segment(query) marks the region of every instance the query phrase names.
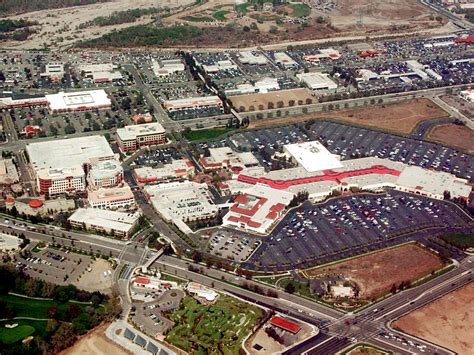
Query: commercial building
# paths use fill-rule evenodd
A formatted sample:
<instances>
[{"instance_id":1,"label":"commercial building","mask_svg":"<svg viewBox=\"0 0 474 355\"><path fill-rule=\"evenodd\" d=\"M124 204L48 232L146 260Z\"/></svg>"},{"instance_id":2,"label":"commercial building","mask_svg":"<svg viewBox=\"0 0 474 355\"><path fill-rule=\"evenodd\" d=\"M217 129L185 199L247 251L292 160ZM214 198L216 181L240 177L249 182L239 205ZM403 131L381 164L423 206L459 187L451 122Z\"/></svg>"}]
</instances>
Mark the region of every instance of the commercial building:
<instances>
[{"instance_id":1,"label":"commercial building","mask_svg":"<svg viewBox=\"0 0 474 355\"><path fill-rule=\"evenodd\" d=\"M45 95L49 111L54 114L59 113L77 111L84 111L96 109L110 109L112 105L111 101L107 93L103 90L89 90L91 91L67 92L69 93L61 92L55 94Z\"/></svg>"},{"instance_id":2,"label":"commercial building","mask_svg":"<svg viewBox=\"0 0 474 355\"><path fill-rule=\"evenodd\" d=\"M306 142L288 145L283 147L284 152L292 160L298 163L297 167L293 168L263 172L256 170L239 172L234 180L226 181L226 188L230 194L237 196L233 205L223 219L223 224L245 230L260 233L266 233L272 225L282 217L286 206L290 203L292 198L299 193L307 193L309 199L315 202L324 200L335 191L347 191L351 189L378 192L382 192L389 188L421 195L437 199L442 199L446 197L463 199L468 202L472 191L472 187L467 180L458 178L452 174L430 170L387 159L372 157L340 161L317 142Z\"/></svg>"},{"instance_id":3,"label":"commercial building","mask_svg":"<svg viewBox=\"0 0 474 355\"><path fill-rule=\"evenodd\" d=\"M300 81L305 83L308 87L310 89L314 91L325 90L333 91L337 89L337 84L329 78L330 77L326 74L312 72L307 73L302 73L295 75Z\"/></svg>"},{"instance_id":4,"label":"commercial building","mask_svg":"<svg viewBox=\"0 0 474 355\"><path fill-rule=\"evenodd\" d=\"M160 63L158 61L154 60L152 62L152 69L154 73L157 77L162 77L170 75L174 73L181 72L185 71L185 66L183 62L179 59L170 59L168 60L161 60Z\"/></svg>"},{"instance_id":5,"label":"commercial building","mask_svg":"<svg viewBox=\"0 0 474 355\"><path fill-rule=\"evenodd\" d=\"M87 178L89 188L93 190L101 188L112 187L119 185L123 180L123 169L119 161L115 160L106 160L97 162L91 165Z\"/></svg>"},{"instance_id":6,"label":"commercial building","mask_svg":"<svg viewBox=\"0 0 474 355\"><path fill-rule=\"evenodd\" d=\"M4 91L0 93L0 109L20 107L25 107L41 105L47 105L47 101L44 94L32 95L20 94L9 91Z\"/></svg>"},{"instance_id":7,"label":"commercial building","mask_svg":"<svg viewBox=\"0 0 474 355\"><path fill-rule=\"evenodd\" d=\"M10 185L19 182L19 175L15 165L12 159L0 159L0 185Z\"/></svg>"},{"instance_id":8,"label":"commercial building","mask_svg":"<svg viewBox=\"0 0 474 355\"><path fill-rule=\"evenodd\" d=\"M102 63L98 64L87 64L79 65L78 68L81 72L83 77L90 79L95 83L111 82L123 80L123 76L118 70L117 66L111 63Z\"/></svg>"},{"instance_id":9,"label":"commercial building","mask_svg":"<svg viewBox=\"0 0 474 355\"><path fill-rule=\"evenodd\" d=\"M221 109L223 113L223 103L221 99L217 96L206 96L204 97L197 97L187 98L172 100L168 100L164 102L163 107L170 112L182 110L197 109L202 109L212 107L217 107Z\"/></svg>"},{"instance_id":10,"label":"commercial building","mask_svg":"<svg viewBox=\"0 0 474 355\"><path fill-rule=\"evenodd\" d=\"M186 287L187 292L193 296L199 299L202 299L208 302L213 302L217 299L218 295L218 293L211 289L201 284L194 282L189 282Z\"/></svg>"},{"instance_id":11,"label":"commercial building","mask_svg":"<svg viewBox=\"0 0 474 355\"><path fill-rule=\"evenodd\" d=\"M202 155L199 160L200 165L202 166L203 170L208 171L216 170L224 168L229 168L236 172L240 172L245 169L258 166L259 162L257 158L250 152L243 152L241 153L233 151L230 147L219 147L217 148L209 148L209 155Z\"/></svg>"},{"instance_id":12,"label":"commercial building","mask_svg":"<svg viewBox=\"0 0 474 355\"><path fill-rule=\"evenodd\" d=\"M277 316L273 316L270 321L270 324L277 327L294 334L296 334L301 330L301 326L298 324L292 321L290 321L281 317Z\"/></svg>"},{"instance_id":13,"label":"commercial building","mask_svg":"<svg viewBox=\"0 0 474 355\"><path fill-rule=\"evenodd\" d=\"M45 65L45 71L39 75L42 77L46 77L50 79L51 81L58 82L62 80L64 76L65 73L64 68L64 64L60 62L57 62L53 63L49 63Z\"/></svg>"},{"instance_id":14,"label":"commercial building","mask_svg":"<svg viewBox=\"0 0 474 355\"><path fill-rule=\"evenodd\" d=\"M122 152L127 152L134 151L144 146L157 145L166 144L166 132L162 125L156 122L154 123L127 126L117 129L117 144Z\"/></svg>"},{"instance_id":15,"label":"commercial building","mask_svg":"<svg viewBox=\"0 0 474 355\"><path fill-rule=\"evenodd\" d=\"M100 233L110 234L124 238L129 238L137 226L139 221L140 215L138 212L133 213L129 213L90 208L79 208L67 219L74 228L82 228Z\"/></svg>"},{"instance_id":16,"label":"commercial building","mask_svg":"<svg viewBox=\"0 0 474 355\"><path fill-rule=\"evenodd\" d=\"M319 141L308 141L310 142L305 142L286 145L283 147L283 151L288 154L290 159L294 161L299 165L309 172L313 172L338 168L341 168L343 165L339 159L328 151Z\"/></svg>"},{"instance_id":17,"label":"commercial building","mask_svg":"<svg viewBox=\"0 0 474 355\"><path fill-rule=\"evenodd\" d=\"M275 62L281 66L287 69L292 68L298 66L297 62L287 54L284 52L278 52L274 53Z\"/></svg>"},{"instance_id":18,"label":"commercial building","mask_svg":"<svg viewBox=\"0 0 474 355\"><path fill-rule=\"evenodd\" d=\"M112 160L117 159L104 136L90 136L67 139L40 142L28 144L26 148L31 165L36 174L38 189L40 193L48 193L51 195L65 193L72 193L85 191L86 179L85 169L102 161Z\"/></svg>"},{"instance_id":19,"label":"commercial building","mask_svg":"<svg viewBox=\"0 0 474 355\"><path fill-rule=\"evenodd\" d=\"M88 192L88 203L91 208L96 208L116 210L128 210L135 209L136 207L135 199L132 191L128 185L121 187L102 188L98 190Z\"/></svg>"},{"instance_id":20,"label":"commercial building","mask_svg":"<svg viewBox=\"0 0 474 355\"><path fill-rule=\"evenodd\" d=\"M248 231L260 233L266 233L282 216L286 208L294 197L293 193L288 192L281 190L276 190L261 184L257 184L236 197L234 204L230 207L229 212L223 217L223 225L231 226Z\"/></svg>"},{"instance_id":21,"label":"commercial building","mask_svg":"<svg viewBox=\"0 0 474 355\"><path fill-rule=\"evenodd\" d=\"M215 217L218 211L218 207L212 202L211 196L208 187L205 183L201 184L189 181L175 182L146 186L144 189L147 196L155 209L166 221L175 223L183 232L188 233L191 231L185 222L188 222Z\"/></svg>"},{"instance_id":22,"label":"commercial building","mask_svg":"<svg viewBox=\"0 0 474 355\"><path fill-rule=\"evenodd\" d=\"M264 65L268 63L268 60L263 54L249 51L240 51L238 55L239 60L242 64L255 65Z\"/></svg>"},{"instance_id":23,"label":"commercial building","mask_svg":"<svg viewBox=\"0 0 474 355\"><path fill-rule=\"evenodd\" d=\"M85 191L86 185L85 170L79 165L63 168L45 168L36 170L37 187L39 194L48 194L52 196L60 194L72 194Z\"/></svg>"},{"instance_id":24,"label":"commercial building","mask_svg":"<svg viewBox=\"0 0 474 355\"><path fill-rule=\"evenodd\" d=\"M195 173L195 168L191 161L187 159L182 159L178 160L174 160L160 168L143 167L134 169L133 173L135 178L138 183L147 184L159 183L164 182L168 182L180 179L191 178Z\"/></svg>"},{"instance_id":25,"label":"commercial building","mask_svg":"<svg viewBox=\"0 0 474 355\"><path fill-rule=\"evenodd\" d=\"M335 60L340 59L341 55L339 51L332 48L324 48L326 49L321 49L320 48L319 53L313 54L309 54L304 56L304 59L309 62L318 62L322 59L328 59Z\"/></svg>"}]
</instances>

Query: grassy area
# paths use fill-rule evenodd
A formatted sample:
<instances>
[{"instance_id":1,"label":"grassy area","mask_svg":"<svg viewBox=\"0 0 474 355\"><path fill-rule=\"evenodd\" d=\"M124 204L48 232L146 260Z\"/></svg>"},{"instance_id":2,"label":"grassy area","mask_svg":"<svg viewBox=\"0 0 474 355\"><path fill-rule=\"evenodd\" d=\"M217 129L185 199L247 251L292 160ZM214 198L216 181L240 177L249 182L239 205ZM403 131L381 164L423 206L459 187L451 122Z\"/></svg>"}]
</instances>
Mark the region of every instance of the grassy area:
<instances>
[{"instance_id":1,"label":"grassy area","mask_svg":"<svg viewBox=\"0 0 474 355\"><path fill-rule=\"evenodd\" d=\"M245 3L237 5L236 4L235 9L236 11L242 13L247 13L249 10L250 12L249 7L253 6L253 4L249 3Z\"/></svg>"},{"instance_id":2,"label":"grassy area","mask_svg":"<svg viewBox=\"0 0 474 355\"><path fill-rule=\"evenodd\" d=\"M224 129L208 129L198 130L186 132L184 134L185 138L191 141L202 140L214 139L219 137L220 136L232 131L232 129L226 129L222 128Z\"/></svg>"},{"instance_id":3,"label":"grassy area","mask_svg":"<svg viewBox=\"0 0 474 355\"><path fill-rule=\"evenodd\" d=\"M187 280L175 276L169 275L171 274L162 273L161 276L161 280L173 282L175 282L179 284L183 284L187 282Z\"/></svg>"},{"instance_id":4,"label":"grassy area","mask_svg":"<svg viewBox=\"0 0 474 355\"><path fill-rule=\"evenodd\" d=\"M280 282L279 282L278 286L284 289L286 289L289 284L293 284L294 288L294 293L305 297L314 299L318 299L317 297L310 292L310 288L308 283L303 282L299 282L288 278L289 279L284 279Z\"/></svg>"},{"instance_id":5,"label":"grassy area","mask_svg":"<svg viewBox=\"0 0 474 355\"><path fill-rule=\"evenodd\" d=\"M46 328L47 326L47 321L29 320L18 319L14 320L4 321L0 322L0 329L2 329L8 324L18 324L18 326L28 326L33 327L35 330L34 336L41 336L39 337L45 338L47 334Z\"/></svg>"},{"instance_id":6,"label":"grassy area","mask_svg":"<svg viewBox=\"0 0 474 355\"><path fill-rule=\"evenodd\" d=\"M168 334L166 340L172 344L188 352L196 354L214 354L218 353L227 354L238 354L243 340L248 334L256 323L258 318L263 315L263 311L256 307L228 296L220 295L215 304L208 306L201 305L194 299L190 297L184 297L181 309L170 315L170 319L174 321L175 325Z\"/></svg>"},{"instance_id":7,"label":"grassy area","mask_svg":"<svg viewBox=\"0 0 474 355\"><path fill-rule=\"evenodd\" d=\"M10 328L0 328L0 342L7 344L12 344L25 338L31 335L35 332L35 328L29 325L18 325L17 327L9 329Z\"/></svg>"},{"instance_id":8,"label":"grassy area","mask_svg":"<svg viewBox=\"0 0 474 355\"><path fill-rule=\"evenodd\" d=\"M292 277L289 275L278 275L274 276L257 277L253 278L257 281L258 281L272 285L276 285L279 280L283 278L287 278Z\"/></svg>"},{"instance_id":9,"label":"grassy area","mask_svg":"<svg viewBox=\"0 0 474 355\"><path fill-rule=\"evenodd\" d=\"M182 19L187 21L194 22L213 22L214 20L213 18L206 16L200 16L202 17L197 16L193 16L189 15L189 16L182 17Z\"/></svg>"},{"instance_id":10,"label":"grassy area","mask_svg":"<svg viewBox=\"0 0 474 355\"><path fill-rule=\"evenodd\" d=\"M290 14L288 14L292 17L297 18L301 17L308 16L310 15L311 11L310 7L305 4L291 4L287 5L291 8L292 8L293 12Z\"/></svg>"},{"instance_id":11,"label":"grassy area","mask_svg":"<svg viewBox=\"0 0 474 355\"><path fill-rule=\"evenodd\" d=\"M267 15L255 14L251 14L250 17L258 21L264 22L271 21L275 21L281 18L277 15Z\"/></svg>"},{"instance_id":12,"label":"grassy area","mask_svg":"<svg viewBox=\"0 0 474 355\"><path fill-rule=\"evenodd\" d=\"M52 300L31 299L29 298L6 294L0 296L0 301L4 301L8 305L12 307L15 312L15 317L29 317L33 318L44 319L49 318L48 313L48 309L51 307L57 307L59 316L60 320L61 319L65 318L67 310L71 302L62 303ZM82 304L76 304L83 310L87 305Z\"/></svg>"},{"instance_id":13,"label":"grassy area","mask_svg":"<svg viewBox=\"0 0 474 355\"><path fill-rule=\"evenodd\" d=\"M462 249L473 248L474 246L474 234L447 234L440 237L445 241Z\"/></svg>"},{"instance_id":14,"label":"grassy area","mask_svg":"<svg viewBox=\"0 0 474 355\"><path fill-rule=\"evenodd\" d=\"M216 12L212 15L216 20L221 21L225 21L228 19L224 16L230 13L230 11L226 10L221 10Z\"/></svg>"}]
</instances>

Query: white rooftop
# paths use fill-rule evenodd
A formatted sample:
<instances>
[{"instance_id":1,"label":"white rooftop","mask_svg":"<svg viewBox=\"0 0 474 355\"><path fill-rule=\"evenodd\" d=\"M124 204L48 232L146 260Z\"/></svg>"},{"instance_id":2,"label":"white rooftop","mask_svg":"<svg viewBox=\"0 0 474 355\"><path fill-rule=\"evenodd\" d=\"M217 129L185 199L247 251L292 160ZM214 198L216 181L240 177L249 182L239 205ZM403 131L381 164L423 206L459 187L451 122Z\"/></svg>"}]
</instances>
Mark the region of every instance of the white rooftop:
<instances>
[{"instance_id":1,"label":"white rooftop","mask_svg":"<svg viewBox=\"0 0 474 355\"><path fill-rule=\"evenodd\" d=\"M320 142L316 141L307 142L285 145L284 149L297 161L299 165L305 168L308 172L312 172L332 169L341 168L343 165L337 157L329 152Z\"/></svg>"},{"instance_id":2,"label":"white rooftop","mask_svg":"<svg viewBox=\"0 0 474 355\"><path fill-rule=\"evenodd\" d=\"M72 92L64 93L66 92L61 92L54 94L45 95L46 99L51 110L55 111L58 110L73 110L87 108L102 107L111 106L111 101L107 94L104 90L92 90L88 91Z\"/></svg>"},{"instance_id":3,"label":"white rooftop","mask_svg":"<svg viewBox=\"0 0 474 355\"><path fill-rule=\"evenodd\" d=\"M92 208L78 208L68 219L78 223L85 223L86 225L90 225L102 227L105 229L111 229L128 233L141 215L138 213L128 213Z\"/></svg>"},{"instance_id":4,"label":"white rooftop","mask_svg":"<svg viewBox=\"0 0 474 355\"><path fill-rule=\"evenodd\" d=\"M154 134L164 134L165 130L161 124L157 122L152 123L126 126L122 128L118 128L116 132L118 137L123 141L133 140L140 136L144 136Z\"/></svg>"},{"instance_id":5,"label":"white rooftop","mask_svg":"<svg viewBox=\"0 0 474 355\"><path fill-rule=\"evenodd\" d=\"M26 149L30 159L31 164L35 170L42 169L57 169L74 167L78 165L89 164L97 161L104 160L114 159L115 156L105 137L97 135L96 136L80 137L77 138L54 140L27 144Z\"/></svg>"},{"instance_id":6,"label":"white rooftop","mask_svg":"<svg viewBox=\"0 0 474 355\"><path fill-rule=\"evenodd\" d=\"M330 79L328 75L320 73L311 72L309 73L302 73L296 75L299 80L305 82L311 90L328 89L337 89L337 84Z\"/></svg>"}]
</instances>

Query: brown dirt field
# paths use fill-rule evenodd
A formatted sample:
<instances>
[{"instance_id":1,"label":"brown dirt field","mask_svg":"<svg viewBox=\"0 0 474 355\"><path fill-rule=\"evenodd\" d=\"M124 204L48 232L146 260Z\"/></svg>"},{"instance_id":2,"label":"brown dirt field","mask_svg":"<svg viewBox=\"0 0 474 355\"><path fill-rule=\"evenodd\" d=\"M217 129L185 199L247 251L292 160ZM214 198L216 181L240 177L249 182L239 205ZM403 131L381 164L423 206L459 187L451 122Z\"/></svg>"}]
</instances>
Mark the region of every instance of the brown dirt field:
<instances>
[{"instance_id":1,"label":"brown dirt field","mask_svg":"<svg viewBox=\"0 0 474 355\"><path fill-rule=\"evenodd\" d=\"M444 145L452 146L465 151L471 154L474 154L474 131L465 126L452 124L444 124L433 127L428 133L427 138L431 139Z\"/></svg>"},{"instance_id":2,"label":"brown dirt field","mask_svg":"<svg viewBox=\"0 0 474 355\"><path fill-rule=\"evenodd\" d=\"M427 340L447 348L459 354L472 354L472 349L474 349L474 339L472 332L474 325L474 282L471 283L403 317L392 324L405 332Z\"/></svg>"},{"instance_id":3,"label":"brown dirt field","mask_svg":"<svg viewBox=\"0 0 474 355\"><path fill-rule=\"evenodd\" d=\"M290 99L295 101L295 106L298 105L298 101L302 100L303 104L309 99L315 102L315 98L304 88L300 88L298 89L294 89L277 91L266 93L261 93L245 95L238 95L229 97L235 108L240 112L244 112L244 111L240 111L240 107L245 107L245 113L246 112L263 110L258 106L262 105L263 109L266 110L269 102L273 102L275 108L277 108L277 102L282 101L284 105L283 107L288 107ZM252 105L254 109L250 109Z\"/></svg>"},{"instance_id":4,"label":"brown dirt field","mask_svg":"<svg viewBox=\"0 0 474 355\"><path fill-rule=\"evenodd\" d=\"M427 99L419 99L400 103L390 104L381 106L363 107L330 112L322 112L299 116L268 120L262 120L251 122L249 128L258 128L274 124L295 123L315 119L329 118L366 127L380 129L400 134L410 134L419 122L423 121L447 116L447 113L434 103Z\"/></svg>"},{"instance_id":5,"label":"brown dirt field","mask_svg":"<svg viewBox=\"0 0 474 355\"><path fill-rule=\"evenodd\" d=\"M371 254L340 262L336 264L311 270L303 271L309 277L317 277L318 275L333 274L339 274L356 283L360 289L360 297L363 299L375 299L382 296L388 292L393 284L399 285L403 281L414 281L430 273L434 270L440 269L443 265L440 258L427 250L413 244L409 244L398 247L392 249L384 250Z\"/></svg>"},{"instance_id":6,"label":"brown dirt field","mask_svg":"<svg viewBox=\"0 0 474 355\"><path fill-rule=\"evenodd\" d=\"M109 324L105 324L100 326L91 332L87 334L75 343L72 347L65 350L60 353L60 355L101 355L105 354L124 355L132 355L133 353L123 348L111 340L105 335L105 331Z\"/></svg>"}]
</instances>

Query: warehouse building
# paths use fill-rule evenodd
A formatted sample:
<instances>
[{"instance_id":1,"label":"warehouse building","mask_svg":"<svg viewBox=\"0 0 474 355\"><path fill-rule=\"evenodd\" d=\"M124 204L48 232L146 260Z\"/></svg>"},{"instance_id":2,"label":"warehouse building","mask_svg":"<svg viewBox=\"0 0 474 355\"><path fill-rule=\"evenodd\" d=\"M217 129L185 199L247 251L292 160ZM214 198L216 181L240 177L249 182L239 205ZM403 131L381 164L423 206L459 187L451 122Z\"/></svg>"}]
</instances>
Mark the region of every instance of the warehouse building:
<instances>
[{"instance_id":1,"label":"warehouse building","mask_svg":"<svg viewBox=\"0 0 474 355\"><path fill-rule=\"evenodd\" d=\"M153 60L152 63L152 69L154 73L157 77L163 77L168 76L174 73L181 72L185 71L185 66L183 62L179 59L170 59L168 60L161 60L159 63L157 60Z\"/></svg>"},{"instance_id":2,"label":"warehouse building","mask_svg":"<svg viewBox=\"0 0 474 355\"><path fill-rule=\"evenodd\" d=\"M78 208L68 219L68 220L72 227L79 228L83 228L86 230L112 235L127 239L131 236L138 225L140 216L139 212L129 213L91 208Z\"/></svg>"},{"instance_id":3,"label":"warehouse building","mask_svg":"<svg viewBox=\"0 0 474 355\"><path fill-rule=\"evenodd\" d=\"M96 109L110 109L112 105L111 101L107 93L103 90L89 90L91 91L67 92L69 93L61 92L55 94L45 95L49 111L54 114L57 113L80 111L84 111Z\"/></svg>"},{"instance_id":4,"label":"warehouse building","mask_svg":"<svg viewBox=\"0 0 474 355\"><path fill-rule=\"evenodd\" d=\"M167 141L166 136L166 132L162 125L156 122L154 123L126 126L122 128L118 128L116 133L117 137L117 144L122 152L128 152L135 151L145 146L158 145L166 144Z\"/></svg>"}]
</instances>

